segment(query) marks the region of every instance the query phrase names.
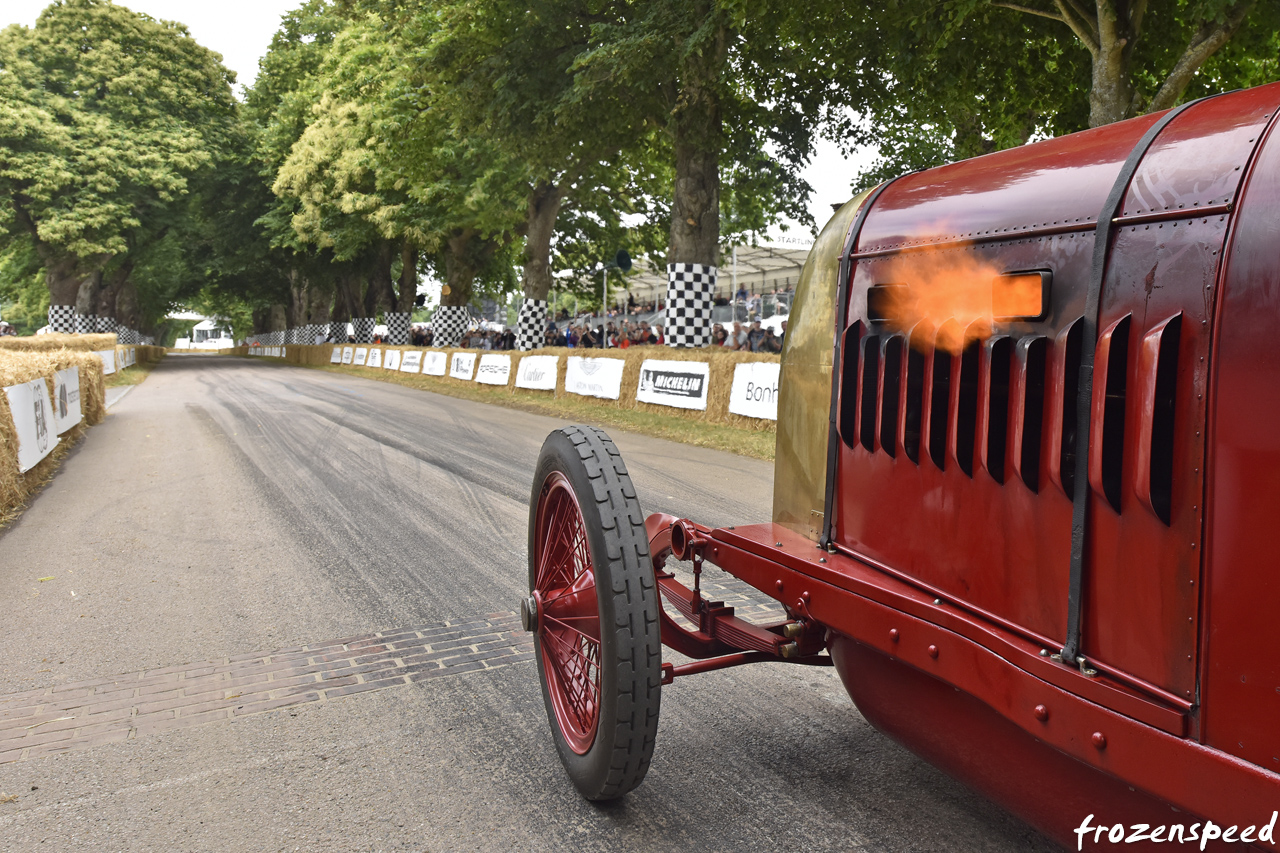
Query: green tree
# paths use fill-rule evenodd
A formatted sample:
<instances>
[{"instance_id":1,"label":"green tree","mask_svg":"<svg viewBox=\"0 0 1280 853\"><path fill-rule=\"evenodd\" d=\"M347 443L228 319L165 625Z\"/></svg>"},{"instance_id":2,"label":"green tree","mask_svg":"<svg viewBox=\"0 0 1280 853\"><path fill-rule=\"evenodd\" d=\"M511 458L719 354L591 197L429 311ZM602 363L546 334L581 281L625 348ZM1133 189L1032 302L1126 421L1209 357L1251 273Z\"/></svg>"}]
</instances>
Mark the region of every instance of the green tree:
<instances>
[{"instance_id":1,"label":"green tree","mask_svg":"<svg viewBox=\"0 0 1280 853\"><path fill-rule=\"evenodd\" d=\"M187 192L191 177L212 162L234 110L230 87L234 76L221 65L219 56L198 45L181 25L157 21L102 0L64 0L45 9L32 29L14 25L0 32L0 191L6 199L0 218L5 240L29 240L41 259L53 306L74 306L83 280L104 273L114 261L116 274L130 266L121 259L147 244L158 233L172 204Z\"/></svg>"},{"instance_id":2,"label":"green tree","mask_svg":"<svg viewBox=\"0 0 1280 853\"><path fill-rule=\"evenodd\" d=\"M1028 0L1022 3L987 0L948 0L942 3L899 0L849 23L847 37L874 51L881 90L855 104L866 124L842 127L850 140L867 141L872 129L882 158L859 182L865 186L895 174L961 159L1174 106L1182 100L1277 79L1280 38L1280 5L1222 0L1179 0L1149 9L1145 0ZM845 67L836 69L837 86L849 89L849 78L864 73ZM859 91L873 91L863 79Z\"/></svg>"},{"instance_id":3,"label":"green tree","mask_svg":"<svg viewBox=\"0 0 1280 853\"><path fill-rule=\"evenodd\" d=\"M585 99L577 89L575 65L590 48L592 24L601 4L576 0L543 0L531 3L508 0L465 0L428 6L417 14L439 21L419 60L436 83L438 107L446 112L457 131L481 136L513 164L522 194L523 222L516 228L524 243L521 258L523 291L522 318L529 322L535 313L531 302L547 300L556 270L572 269L581 283L620 248L650 248L652 231L623 228L622 217L649 214L653 195L670 189L642 179L664 175L644 163L654 152L645 116L630 108L628 91L623 87L597 90ZM591 294L600 294L599 286L590 286Z\"/></svg>"}]
</instances>

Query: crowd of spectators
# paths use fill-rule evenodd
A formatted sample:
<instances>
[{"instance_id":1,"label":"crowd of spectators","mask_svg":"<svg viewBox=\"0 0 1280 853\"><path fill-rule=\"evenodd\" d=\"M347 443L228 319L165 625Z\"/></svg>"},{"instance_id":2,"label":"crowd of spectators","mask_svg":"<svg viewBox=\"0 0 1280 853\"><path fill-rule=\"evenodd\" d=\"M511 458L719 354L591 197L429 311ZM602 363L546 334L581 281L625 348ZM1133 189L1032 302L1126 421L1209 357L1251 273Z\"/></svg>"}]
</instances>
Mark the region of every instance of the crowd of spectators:
<instances>
[{"instance_id":1,"label":"crowd of spectators","mask_svg":"<svg viewBox=\"0 0 1280 853\"><path fill-rule=\"evenodd\" d=\"M662 324L618 316L620 311L611 311L605 324L588 322L586 315L570 318L567 312L560 312L568 322L562 326L549 320L544 335L544 345L549 347L625 349L634 346L660 346L666 343ZM749 322L714 323L711 346L733 351L780 353L788 324L782 320L780 333L762 325L757 309ZM462 348L503 351L515 349L516 339L514 331L509 329L474 329L465 333L456 346ZM415 324L410 331L410 346L428 347L434 344L433 332L429 325ZM659 305L636 303L630 296L627 314L638 315L649 314L661 309ZM742 289L735 297L744 297L744 304L752 305L752 298ZM384 336L374 335L374 344L386 343ZM754 295L755 304L758 310L760 295ZM348 337L348 342L355 343L354 337ZM789 289L774 294L789 293Z\"/></svg>"},{"instance_id":2,"label":"crowd of spectators","mask_svg":"<svg viewBox=\"0 0 1280 853\"><path fill-rule=\"evenodd\" d=\"M746 328L742 322L733 322L730 329L719 323L713 325L712 345L733 351L780 353L786 331L787 321L781 322L781 334L775 334L772 328L763 326L759 320L753 320Z\"/></svg>"},{"instance_id":3,"label":"crowd of spectators","mask_svg":"<svg viewBox=\"0 0 1280 853\"><path fill-rule=\"evenodd\" d=\"M608 320L606 324L571 323L562 329L550 323L544 336L545 345L575 348L625 348L644 345L661 345L665 343L662 326L641 321L624 320Z\"/></svg>"}]
</instances>

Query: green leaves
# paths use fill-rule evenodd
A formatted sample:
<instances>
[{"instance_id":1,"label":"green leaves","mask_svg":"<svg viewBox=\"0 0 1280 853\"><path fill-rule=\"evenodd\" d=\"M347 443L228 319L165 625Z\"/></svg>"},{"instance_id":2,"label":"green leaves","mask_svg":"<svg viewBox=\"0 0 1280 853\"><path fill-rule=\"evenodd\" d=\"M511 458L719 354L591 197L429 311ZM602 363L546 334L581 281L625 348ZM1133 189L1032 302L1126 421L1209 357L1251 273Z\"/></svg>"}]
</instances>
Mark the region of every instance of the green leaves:
<instances>
[{"instance_id":1,"label":"green leaves","mask_svg":"<svg viewBox=\"0 0 1280 853\"><path fill-rule=\"evenodd\" d=\"M230 89L232 77L215 54L195 43L181 25L159 22L102 0L65 0L46 9L32 29L14 25L0 32L0 188L6 212L0 222L6 243L29 240L45 263L59 305L73 297L78 278L128 253L171 213L173 205L188 193L191 177L210 167L227 139L235 108ZM68 273L55 281L55 269Z\"/></svg>"}]
</instances>

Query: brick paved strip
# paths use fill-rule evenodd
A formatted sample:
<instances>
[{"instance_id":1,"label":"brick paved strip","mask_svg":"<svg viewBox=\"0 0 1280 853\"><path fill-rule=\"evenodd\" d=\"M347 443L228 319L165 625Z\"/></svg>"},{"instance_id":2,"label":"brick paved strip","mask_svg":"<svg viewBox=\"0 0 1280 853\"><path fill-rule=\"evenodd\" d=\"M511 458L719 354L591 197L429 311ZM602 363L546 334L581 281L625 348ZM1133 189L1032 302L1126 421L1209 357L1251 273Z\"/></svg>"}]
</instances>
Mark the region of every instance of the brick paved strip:
<instances>
[{"instance_id":1,"label":"brick paved strip","mask_svg":"<svg viewBox=\"0 0 1280 853\"><path fill-rule=\"evenodd\" d=\"M301 646L104 677L0 696L0 764L127 740L158 732L229 720L301 704L329 701L347 695L413 684L436 678L494 669L532 660L532 638L521 630L516 613L498 613L415 627L405 627Z\"/></svg>"}]
</instances>

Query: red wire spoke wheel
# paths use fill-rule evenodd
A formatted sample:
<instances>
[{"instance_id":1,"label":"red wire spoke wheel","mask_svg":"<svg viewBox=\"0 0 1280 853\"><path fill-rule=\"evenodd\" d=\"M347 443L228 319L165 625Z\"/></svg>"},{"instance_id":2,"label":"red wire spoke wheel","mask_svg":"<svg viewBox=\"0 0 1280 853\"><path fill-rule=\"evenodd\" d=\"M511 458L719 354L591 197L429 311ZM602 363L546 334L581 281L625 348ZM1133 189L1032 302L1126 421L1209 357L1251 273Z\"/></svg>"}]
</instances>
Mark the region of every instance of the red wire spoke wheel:
<instances>
[{"instance_id":1,"label":"red wire spoke wheel","mask_svg":"<svg viewBox=\"0 0 1280 853\"><path fill-rule=\"evenodd\" d=\"M603 430L577 425L553 432L545 441L537 465L530 508L529 553L530 596L520 606L525 627L535 634L536 657L545 705L557 751L574 785L589 800L611 800L638 786L647 772L655 742L661 691L661 650L658 597L641 509L620 454Z\"/></svg>"}]
</instances>

